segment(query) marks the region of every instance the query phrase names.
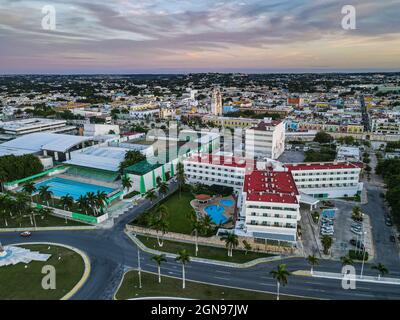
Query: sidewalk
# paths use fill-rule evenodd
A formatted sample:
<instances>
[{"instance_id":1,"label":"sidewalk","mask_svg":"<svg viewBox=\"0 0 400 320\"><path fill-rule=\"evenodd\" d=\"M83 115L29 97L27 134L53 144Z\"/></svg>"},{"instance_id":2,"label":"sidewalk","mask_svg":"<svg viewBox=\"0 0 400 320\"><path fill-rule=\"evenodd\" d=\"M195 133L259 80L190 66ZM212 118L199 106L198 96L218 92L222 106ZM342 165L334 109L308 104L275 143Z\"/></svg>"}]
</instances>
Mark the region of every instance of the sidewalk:
<instances>
[{"instance_id":1,"label":"sidewalk","mask_svg":"<svg viewBox=\"0 0 400 320\"><path fill-rule=\"evenodd\" d=\"M318 278L335 279L339 280L343 280L344 279L344 275L340 273L322 272L314 271L312 275L309 271L303 270L299 270L294 272L291 274L298 276L308 276ZM395 278L381 277L378 281L378 277L364 275L361 279L361 275L356 275L354 280L356 281L374 283L385 284L396 285L400 285L400 280L399 278ZM349 274L347 278L347 280L351 280L351 276Z\"/></svg>"}]
</instances>

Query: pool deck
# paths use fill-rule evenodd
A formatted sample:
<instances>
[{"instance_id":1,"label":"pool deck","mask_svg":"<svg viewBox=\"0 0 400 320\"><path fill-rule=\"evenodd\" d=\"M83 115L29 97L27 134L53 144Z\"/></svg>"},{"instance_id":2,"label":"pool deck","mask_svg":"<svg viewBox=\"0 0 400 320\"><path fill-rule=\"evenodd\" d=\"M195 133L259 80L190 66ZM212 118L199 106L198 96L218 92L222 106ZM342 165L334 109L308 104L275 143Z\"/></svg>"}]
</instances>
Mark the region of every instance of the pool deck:
<instances>
[{"instance_id":1,"label":"pool deck","mask_svg":"<svg viewBox=\"0 0 400 320\"><path fill-rule=\"evenodd\" d=\"M233 219L236 205L236 202L233 196L225 197L214 196L206 203L199 203L196 199L192 200L190 204L194 209L197 215L198 219L202 218L206 215L208 215L205 210L206 207L214 205L219 206L223 206L225 210L223 214L227 219ZM229 200L233 201L233 205L231 206L227 206L220 204L221 199L222 200ZM224 224L224 227L230 227L230 225L234 226L232 221L231 221Z\"/></svg>"}]
</instances>

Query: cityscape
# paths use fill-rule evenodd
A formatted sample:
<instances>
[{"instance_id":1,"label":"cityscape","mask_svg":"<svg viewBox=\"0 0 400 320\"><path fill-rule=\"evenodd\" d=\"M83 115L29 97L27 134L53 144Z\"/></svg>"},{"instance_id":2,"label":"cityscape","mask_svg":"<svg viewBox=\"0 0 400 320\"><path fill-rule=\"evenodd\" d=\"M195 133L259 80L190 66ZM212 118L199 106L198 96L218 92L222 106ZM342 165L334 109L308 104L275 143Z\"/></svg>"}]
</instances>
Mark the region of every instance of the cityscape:
<instances>
[{"instance_id":1,"label":"cityscape","mask_svg":"<svg viewBox=\"0 0 400 320\"><path fill-rule=\"evenodd\" d=\"M151 307L150 315L190 316L191 310L164 306L161 300L238 300L229 308L201 309L198 314L245 316L248 311L246 300L399 300L400 294L400 60L368 61L353 68L332 59L323 67L299 64L298 69L283 60L259 65L262 36L254 34L266 17L254 12L266 10L258 0L240 4L242 27L224 24L219 32L227 35L213 53L209 43L218 43L218 37L202 19L206 12L214 18L226 19L238 13L232 3L210 5L207 10L200 4L155 2L149 7L126 0L107 5L72 0L69 8L55 0L54 7L43 7L42 15L60 14L58 29L43 31L67 34L48 36L58 60L52 56L47 67L38 55L43 33L32 30L32 36L40 42L30 47L24 34L11 38L21 8L34 8L34 0L9 5L15 18L0 22L0 34L11 47L0 54L0 193L0 300L160 300ZM87 9L85 22L76 19L78 33L88 25L91 16L134 9L138 19L135 33L139 65L126 63L127 56L109 64L105 62L110 48L93 53L94 61L84 58L92 53L93 32L81 43L70 30L68 10L75 6ZM116 57L123 53L122 40L133 35L133 24L126 25L125 31L111 19L100 43L115 40ZM233 31L246 48L239 60L236 52L218 67L221 51ZM209 34L209 42L202 47L198 41L198 57L182 57L182 66L175 65L181 51L204 32ZM378 28L375 34L364 31L363 38L385 36L383 18L379 16L369 21ZM359 6L400 12L395 0L386 5L367 2ZM275 7L295 13L284 1L266 1L268 9ZM326 8L338 9L338 25L347 11L327 0ZM192 39L182 40L188 20L193 22ZM160 18L144 33L144 17ZM306 42L311 33L304 23L298 27ZM365 11L360 10L359 25L361 30L368 20ZM158 32L172 41L151 40ZM76 55L76 65L71 67L67 54ZM157 56L159 47L165 45L164 59ZM201 65L208 54L210 67ZM312 53L326 59L325 51ZM172 18L185 17L181 25ZM173 35L160 29L164 24ZM284 41L281 50L292 45ZM295 43L293 49L305 54ZM64 48L71 41L71 52ZM351 54L336 52L350 59ZM241 64L247 55L249 64Z\"/></svg>"}]
</instances>

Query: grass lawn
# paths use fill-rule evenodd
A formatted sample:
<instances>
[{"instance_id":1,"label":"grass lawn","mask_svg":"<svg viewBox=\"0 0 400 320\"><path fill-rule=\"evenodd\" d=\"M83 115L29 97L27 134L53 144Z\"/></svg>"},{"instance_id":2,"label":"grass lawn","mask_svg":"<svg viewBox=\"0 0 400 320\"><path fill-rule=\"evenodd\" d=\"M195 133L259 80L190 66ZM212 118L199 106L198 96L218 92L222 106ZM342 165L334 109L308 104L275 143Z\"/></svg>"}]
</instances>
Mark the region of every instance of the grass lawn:
<instances>
[{"instance_id":1,"label":"grass lawn","mask_svg":"<svg viewBox=\"0 0 400 320\"><path fill-rule=\"evenodd\" d=\"M201 258L239 263L251 261L258 258L275 256L273 254L252 252L248 252L246 256L245 251L239 250L234 250L232 258L227 256L227 249L208 246L199 246L198 257ZM164 244L163 247L159 247L156 238L138 235L137 238L149 248L165 252L173 253L175 254L181 250L185 249L189 252L190 256L195 256L195 244L191 244L187 243L164 240Z\"/></svg>"},{"instance_id":2,"label":"grass lawn","mask_svg":"<svg viewBox=\"0 0 400 320\"><path fill-rule=\"evenodd\" d=\"M162 200L160 204L165 205L168 209L169 214L167 218L167 221L169 225L169 231L172 232L187 234L191 234L191 222L187 215L192 209L190 202L194 199L193 195L189 192L182 192L181 197L179 197L179 192L177 192L163 200ZM139 223L140 218L138 220L134 220L131 224L137 224L144 227L148 227Z\"/></svg>"},{"instance_id":3,"label":"grass lawn","mask_svg":"<svg viewBox=\"0 0 400 320\"><path fill-rule=\"evenodd\" d=\"M196 299L209 300L275 300L277 295L273 294L252 291L241 289L236 289L208 284L200 283L186 280L186 288L182 290L182 280L180 279L167 276L162 276L162 283L158 284L158 275L142 271L142 289L138 289L138 273L135 269L125 274L123 282L116 295L116 299L121 300L144 297L158 297L162 296L169 297L176 297ZM281 295L280 299L287 300L301 299L301 298Z\"/></svg>"},{"instance_id":4,"label":"grass lawn","mask_svg":"<svg viewBox=\"0 0 400 320\"><path fill-rule=\"evenodd\" d=\"M66 294L78 283L82 276L84 271L84 262L80 255L70 250L63 247L51 246L49 250L47 245L24 245L20 247L53 255L45 262L34 261L27 265L25 270L25 264L21 263L12 266L0 267L0 281L1 285L0 296L0 300L10 299L29 300L53 300L62 298ZM51 265L55 267L56 271L56 290L44 290L41 285L41 281L45 275L41 273L42 267L46 265ZM61 260L57 259L61 256Z\"/></svg>"},{"instance_id":5,"label":"grass lawn","mask_svg":"<svg viewBox=\"0 0 400 320\"><path fill-rule=\"evenodd\" d=\"M67 220L67 224L65 223L65 219L57 217L52 215L44 216L39 216L35 215L36 225L38 227L45 227L68 226L87 226L87 224L83 223L77 221ZM6 226L4 218L0 219L0 228L32 228L35 226L31 224L30 216L24 216L21 221L21 225L16 221L15 217L7 217L7 222L8 226Z\"/></svg>"}]
</instances>

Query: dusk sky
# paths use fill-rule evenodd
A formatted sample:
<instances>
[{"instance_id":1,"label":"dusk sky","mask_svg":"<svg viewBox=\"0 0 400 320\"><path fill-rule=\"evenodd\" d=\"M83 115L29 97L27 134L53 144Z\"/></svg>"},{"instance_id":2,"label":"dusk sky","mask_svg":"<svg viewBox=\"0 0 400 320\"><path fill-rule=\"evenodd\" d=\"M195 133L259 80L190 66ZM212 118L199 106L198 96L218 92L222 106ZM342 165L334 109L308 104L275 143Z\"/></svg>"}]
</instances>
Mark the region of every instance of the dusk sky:
<instances>
[{"instance_id":1,"label":"dusk sky","mask_svg":"<svg viewBox=\"0 0 400 320\"><path fill-rule=\"evenodd\" d=\"M400 0L247 0L218 1L206 0L188 1L182 0L48 0L0 0L0 73L148 73L222 71L264 72L329 71L366 71L371 70L400 71ZM357 15L357 30L344 30L341 26L342 17L341 8L348 4L355 6ZM43 16L42 9L44 5L53 5L56 10L56 30L42 30L41 23Z\"/></svg>"}]
</instances>

